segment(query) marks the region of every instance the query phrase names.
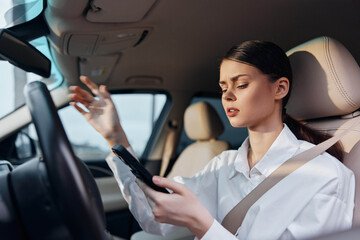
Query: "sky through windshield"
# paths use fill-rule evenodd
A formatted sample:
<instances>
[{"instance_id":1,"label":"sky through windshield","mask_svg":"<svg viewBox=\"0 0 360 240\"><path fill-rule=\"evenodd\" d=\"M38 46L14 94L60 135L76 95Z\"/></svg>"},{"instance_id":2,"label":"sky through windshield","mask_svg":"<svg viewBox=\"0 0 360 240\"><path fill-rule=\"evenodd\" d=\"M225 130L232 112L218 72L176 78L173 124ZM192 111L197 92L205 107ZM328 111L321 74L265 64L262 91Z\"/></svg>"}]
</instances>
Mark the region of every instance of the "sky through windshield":
<instances>
[{"instance_id":1,"label":"sky through windshield","mask_svg":"<svg viewBox=\"0 0 360 240\"><path fill-rule=\"evenodd\" d=\"M0 11L0 28L7 28L19 24L23 23L30 20L34 18L40 14L43 8L43 0L1 0Z\"/></svg>"}]
</instances>

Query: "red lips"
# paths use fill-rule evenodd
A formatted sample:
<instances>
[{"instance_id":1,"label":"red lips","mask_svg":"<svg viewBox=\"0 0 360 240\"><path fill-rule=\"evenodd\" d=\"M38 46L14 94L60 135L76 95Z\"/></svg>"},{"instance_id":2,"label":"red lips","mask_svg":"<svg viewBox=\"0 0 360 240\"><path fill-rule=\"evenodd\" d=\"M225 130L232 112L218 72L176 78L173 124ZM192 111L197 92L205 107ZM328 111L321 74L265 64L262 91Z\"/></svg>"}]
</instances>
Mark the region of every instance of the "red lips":
<instances>
[{"instance_id":1,"label":"red lips","mask_svg":"<svg viewBox=\"0 0 360 240\"><path fill-rule=\"evenodd\" d=\"M239 112L239 109L235 108L227 108L226 111L228 117L232 117L236 116Z\"/></svg>"}]
</instances>

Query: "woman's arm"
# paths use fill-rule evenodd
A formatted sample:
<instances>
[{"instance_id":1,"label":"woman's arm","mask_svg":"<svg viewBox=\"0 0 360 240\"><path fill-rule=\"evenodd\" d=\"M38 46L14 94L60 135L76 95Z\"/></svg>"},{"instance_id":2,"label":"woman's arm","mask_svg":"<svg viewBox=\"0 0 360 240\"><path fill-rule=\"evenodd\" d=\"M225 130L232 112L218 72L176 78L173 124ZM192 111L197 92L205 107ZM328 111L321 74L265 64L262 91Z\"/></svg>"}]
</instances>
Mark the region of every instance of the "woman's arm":
<instances>
[{"instance_id":1,"label":"woman's arm","mask_svg":"<svg viewBox=\"0 0 360 240\"><path fill-rule=\"evenodd\" d=\"M124 146L136 157L131 149L131 148L125 133L121 126L117 112L106 86L98 86L87 77L81 75L80 79L91 91L95 96L95 97L89 92L77 86L72 86L69 88L73 93L68 96L74 101L69 104L74 106L85 118L107 141L110 147L116 144L120 144ZM117 157L109 156L106 160L113 173L116 180L125 199L128 203L130 209L142 227L149 230L155 234L163 234L171 231L176 227L166 224L161 224L155 221L152 213L151 208L148 204L147 199L142 191L135 182L135 177L127 166ZM85 110L78 105L80 103L85 106Z\"/></svg>"}]
</instances>

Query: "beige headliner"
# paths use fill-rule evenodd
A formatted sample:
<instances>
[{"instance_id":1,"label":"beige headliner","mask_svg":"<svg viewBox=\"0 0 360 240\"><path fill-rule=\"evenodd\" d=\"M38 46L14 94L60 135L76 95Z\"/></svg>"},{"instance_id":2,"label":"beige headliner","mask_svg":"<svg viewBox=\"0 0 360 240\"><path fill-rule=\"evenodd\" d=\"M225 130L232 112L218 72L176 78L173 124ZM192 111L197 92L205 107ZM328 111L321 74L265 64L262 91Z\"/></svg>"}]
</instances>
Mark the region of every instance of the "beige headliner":
<instances>
[{"instance_id":1,"label":"beige headliner","mask_svg":"<svg viewBox=\"0 0 360 240\"><path fill-rule=\"evenodd\" d=\"M110 89L131 88L157 88L169 90L192 91L218 91L218 66L220 57L233 45L249 39L260 39L273 41L286 50L315 37L326 35L335 38L344 44L354 56L358 63L360 62L360 49L357 45L360 41L360 32L358 28L360 21L360 1L346 0L313 0L309 1L299 0L260 0L256 1L246 0L160 0L156 2L142 20L136 23L96 23L88 22L85 17L88 0L51 0L46 11L47 20L52 30L51 39L57 61L70 84L77 83L78 69L77 57L67 55L64 46L66 34L72 33L83 34L104 32L128 28L152 28L151 32L142 44L134 48L130 48L122 52L122 55L110 77L106 82ZM161 78L163 83L151 86L144 84L126 85L125 80L133 76L152 76ZM117 13L115 8L113 12L115 19Z\"/></svg>"}]
</instances>

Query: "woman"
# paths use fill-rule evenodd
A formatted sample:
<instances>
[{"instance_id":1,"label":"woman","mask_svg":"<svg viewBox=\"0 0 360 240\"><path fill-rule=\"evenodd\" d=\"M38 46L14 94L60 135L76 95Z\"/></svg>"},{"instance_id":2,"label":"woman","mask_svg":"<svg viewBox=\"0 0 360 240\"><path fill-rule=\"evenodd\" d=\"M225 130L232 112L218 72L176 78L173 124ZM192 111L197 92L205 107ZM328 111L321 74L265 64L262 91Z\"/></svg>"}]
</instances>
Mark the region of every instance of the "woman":
<instances>
[{"instance_id":1,"label":"woman","mask_svg":"<svg viewBox=\"0 0 360 240\"><path fill-rule=\"evenodd\" d=\"M220 68L220 79L219 83L222 93L222 104L232 127L247 127L249 136L238 150L226 151L216 157L200 172L196 176L187 179L178 177L173 181L156 176L152 179L156 185L173 190L173 194L164 194L153 190L136 180L127 167L116 157L107 159L132 212L144 230L156 234L166 234L178 226L187 227L199 239L298 239L351 227L354 202L354 175L341 162L341 149L338 145L298 169L276 185L250 208L240 228L234 236L219 224L226 215L236 204L286 160L328 138L300 124L286 114L285 106L289 97L292 75L289 61L282 49L270 42L256 41L249 41L231 48L222 61ZM74 93L69 96L76 102L71 103L106 139L110 146L121 144L131 150L125 134L120 124L116 111L105 86L98 87L86 77L80 78L99 99L95 100L90 93L77 87L69 87ZM76 105L77 101L84 104L90 112L86 112Z\"/></svg>"}]
</instances>

